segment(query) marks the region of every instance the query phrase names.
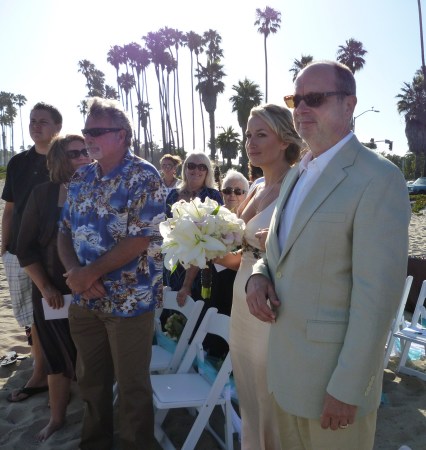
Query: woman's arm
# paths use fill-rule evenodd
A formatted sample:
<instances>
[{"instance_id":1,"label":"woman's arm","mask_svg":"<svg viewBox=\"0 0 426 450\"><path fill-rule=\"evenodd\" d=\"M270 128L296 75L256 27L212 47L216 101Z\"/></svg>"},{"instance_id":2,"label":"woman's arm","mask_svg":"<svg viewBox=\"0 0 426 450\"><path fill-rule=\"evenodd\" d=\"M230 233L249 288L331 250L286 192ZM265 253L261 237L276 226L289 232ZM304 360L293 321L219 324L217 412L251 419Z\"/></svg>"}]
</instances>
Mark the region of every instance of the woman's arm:
<instances>
[{"instance_id":1,"label":"woman's arm","mask_svg":"<svg viewBox=\"0 0 426 450\"><path fill-rule=\"evenodd\" d=\"M25 270L40 291L43 297L51 307L55 309L63 307L64 303L62 294L51 282L47 274L42 265L38 262L25 266Z\"/></svg>"},{"instance_id":2,"label":"woman's arm","mask_svg":"<svg viewBox=\"0 0 426 450\"><path fill-rule=\"evenodd\" d=\"M214 259L214 264L219 264L229 269L231 269L237 271L239 268L241 261L242 250L238 250L238 251L228 253L223 257Z\"/></svg>"},{"instance_id":3,"label":"woman's arm","mask_svg":"<svg viewBox=\"0 0 426 450\"><path fill-rule=\"evenodd\" d=\"M186 270L183 284L181 288L177 294L177 302L180 306L184 306L187 296L191 296L192 292L192 286L195 279L198 273L199 268L195 266L191 266Z\"/></svg>"}]
</instances>

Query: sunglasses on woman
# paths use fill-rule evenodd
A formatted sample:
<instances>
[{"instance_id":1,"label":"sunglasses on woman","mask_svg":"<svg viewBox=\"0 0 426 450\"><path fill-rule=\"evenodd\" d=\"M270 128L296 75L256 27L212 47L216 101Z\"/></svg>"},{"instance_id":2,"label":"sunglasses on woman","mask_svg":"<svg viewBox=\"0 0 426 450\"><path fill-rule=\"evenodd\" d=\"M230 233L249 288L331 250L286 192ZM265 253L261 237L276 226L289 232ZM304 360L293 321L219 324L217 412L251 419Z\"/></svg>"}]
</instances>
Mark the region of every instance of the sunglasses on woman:
<instances>
[{"instance_id":1,"label":"sunglasses on woman","mask_svg":"<svg viewBox=\"0 0 426 450\"><path fill-rule=\"evenodd\" d=\"M246 191L239 188L236 188L229 187L222 189L221 192L226 195L231 195L233 192L236 196L240 196L246 193Z\"/></svg>"},{"instance_id":2,"label":"sunglasses on woman","mask_svg":"<svg viewBox=\"0 0 426 450\"><path fill-rule=\"evenodd\" d=\"M190 162L188 163L187 164L187 168L190 170L195 170L197 167L199 171L207 172L208 168L205 164L197 164Z\"/></svg>"},{"instance_id":3,"label":"sunglasses on woman","mask_svg":"<svg viewBox=\"0 0 426 450\"><path fill-rule=\"evenodd\" d=\"M334 96L347 96L352 94L342 91L334 91L336 92L311 93L304 95L290 95L284 96L284 100L288 108L297 108L302 100L303 100L308 107L317 108L321 106L325 103L327 97Z\"/></svg>"},{"instance_id":4,"label":"sunglasses on woman","mask_svg":"<svg viewBox=\"0 0 426 450\"><path fill-rule=\"evenodd\" d=\"M84 148L80 150L67 150L66 153L67 158L72 159L76 159L80 157L81 156L87 157L89 156L88 152L86 148Z\"/></svg>"}]
</instances>

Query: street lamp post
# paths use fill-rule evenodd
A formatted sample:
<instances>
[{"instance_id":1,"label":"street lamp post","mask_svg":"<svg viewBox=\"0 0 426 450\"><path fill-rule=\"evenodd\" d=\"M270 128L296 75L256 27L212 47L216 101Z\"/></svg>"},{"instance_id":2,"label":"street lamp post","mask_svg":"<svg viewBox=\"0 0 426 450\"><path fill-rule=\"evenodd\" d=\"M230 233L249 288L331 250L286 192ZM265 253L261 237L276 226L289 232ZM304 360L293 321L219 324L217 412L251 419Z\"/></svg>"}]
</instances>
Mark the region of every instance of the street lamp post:
<instances>
[{"instance_id":1,"label":"street lamp post","mask_svg":"<svg viewBox=\"0 0 426 450\"><path fill-rule=\"evenodd\" d=\"M353 118L353 131L355 131L355 123L357 118L368 112L375 112L377 113L381 112L379 110L375 110L374 107L372 107L369 109L364 111L358 115Z\"/></svg>"}]
</instances>

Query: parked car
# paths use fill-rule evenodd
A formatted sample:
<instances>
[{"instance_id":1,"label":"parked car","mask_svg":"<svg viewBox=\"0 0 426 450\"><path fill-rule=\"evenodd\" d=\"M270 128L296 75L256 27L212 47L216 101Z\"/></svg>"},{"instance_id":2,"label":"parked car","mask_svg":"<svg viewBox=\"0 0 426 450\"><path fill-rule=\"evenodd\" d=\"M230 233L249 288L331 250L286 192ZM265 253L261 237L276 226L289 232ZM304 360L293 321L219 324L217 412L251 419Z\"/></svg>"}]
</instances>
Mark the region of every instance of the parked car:
<instances>
[{"instance_id":1,"label":"parked car","mask_svg":"<svg viewBox=\"0 0 426 450\"><path fill-rule=\"evenodd\" d=\"M416 180L412 184L408 185L408 190L409 194L426 194L426 177L421 177Z\"/></svg>"}]
</instances>

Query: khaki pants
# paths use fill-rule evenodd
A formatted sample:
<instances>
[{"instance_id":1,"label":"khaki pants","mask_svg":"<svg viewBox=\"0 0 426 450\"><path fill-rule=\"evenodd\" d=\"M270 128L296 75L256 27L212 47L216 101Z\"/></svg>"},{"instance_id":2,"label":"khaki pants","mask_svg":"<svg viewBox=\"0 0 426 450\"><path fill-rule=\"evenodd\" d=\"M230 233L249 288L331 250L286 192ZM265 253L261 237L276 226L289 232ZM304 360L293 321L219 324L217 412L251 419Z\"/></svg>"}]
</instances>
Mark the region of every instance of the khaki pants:
<instances>
[{"instance_id":1,"label":"khaki pants","mask_svg":"<svg viewBox=\"0 0 426 450\"><path fill-rule=\"evenodd\" d=\"M119 387L119 430L121 450L140 449L154 449L154 418L149 368L153 335L154 313L148 312L135 317L125 318L86 309L72 304L69 311L70 330L77 349L77 379L85 409L80 447L81 450L104 450L111 449L113 445L113 405L112 390L115 374Z\"/></svg>"},{"instance_id":2,"label":"khaki pants","mask_svg":"<svg viewBox=\"0 0 426 450\"><path fill-rule=\"evenodd\" d=\"M274 401L278 420L282 450L369 450L373 449L377 415L377 410L366 416L360 418L356 418L354 424L348 426L348 428L335 430L325 429L321 428L319 419L310 419L294 416L282 410L275 400Z\"/></svg>"}]
</instances>

